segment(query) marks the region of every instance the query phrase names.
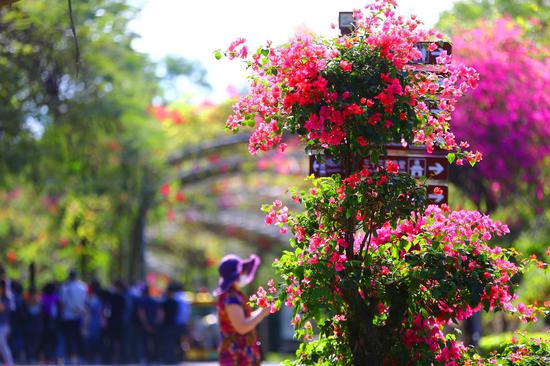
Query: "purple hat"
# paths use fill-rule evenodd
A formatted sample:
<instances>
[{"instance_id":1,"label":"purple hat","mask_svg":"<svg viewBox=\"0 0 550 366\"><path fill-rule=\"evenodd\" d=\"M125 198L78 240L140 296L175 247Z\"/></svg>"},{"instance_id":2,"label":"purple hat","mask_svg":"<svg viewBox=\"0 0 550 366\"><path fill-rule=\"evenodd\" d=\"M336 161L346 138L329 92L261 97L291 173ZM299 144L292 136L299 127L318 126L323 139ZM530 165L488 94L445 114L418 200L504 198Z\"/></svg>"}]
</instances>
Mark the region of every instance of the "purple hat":
<instances>
[{"instance_id":1,"label":"purple hat","mask_svg":"<svg viewBox=\"0 0 550 366\"><path fill-rule=\"evenodd\" d=\"M237 281L242 273L247 274L247 279L246 284L251 283L260 264L260 258L256 255L252 255L247 259L244 260L233 254L228 254L221 259L218 269L220 276L218 287L214 291L214 295L218 296L227 291L234 282Z\"/></svg>"}]
</instances>

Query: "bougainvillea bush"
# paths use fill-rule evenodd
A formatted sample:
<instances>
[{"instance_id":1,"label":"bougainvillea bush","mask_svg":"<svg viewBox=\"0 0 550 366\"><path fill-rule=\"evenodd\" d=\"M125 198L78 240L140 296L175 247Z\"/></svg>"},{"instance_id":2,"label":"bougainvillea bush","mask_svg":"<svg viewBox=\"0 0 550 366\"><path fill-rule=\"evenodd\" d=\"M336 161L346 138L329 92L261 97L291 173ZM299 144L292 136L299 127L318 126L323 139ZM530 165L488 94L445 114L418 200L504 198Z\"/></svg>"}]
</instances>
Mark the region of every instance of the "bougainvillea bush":
<instances>
[{"instance_id":1,"label":"bougainvillea bush","mask_svg":"<svg viewBox=\"0 0 550 366\"><path fill-rule=\"evenodd\" d=\"M278 200L266 207L266 223L277 225L282 233L292 232L291 247L273 264L281 278L279 282L271 281L266 291L261 287L252 300L275 311L281 305L293 307L295 334L302 342L297 354L296 364L349 365L454 365L466 362L466 349L454 334L444 334L444 326L467 318L481 308L492 311L502 310L519 315L524 321L535 319L535 308L513 303L515 284L524 264L516 260L513 252L487 245L490 238L507 233L507 227L476 211L451 212L447 206L426 206L426 188L400 169L397 163L390 161L372 171L355 163L365 157L376 166L388 143L423 144L430 153L435 147L448 152L449 162L476 164L482 155L452 135L450 116L459 97L477 85L477 72L465 65L456 63L443 51L435 65L417 65L422 49L435 51L442 36L432 31L423 31L415 17L406 20L395 14L395 1L380 0L355 13L356 28L352 34L330 40L301 34L278 48L269 44L250 55L242 38L236 41L223 53L230 58L244 58L251 72L250 93L237 102L227 124L228 129L237 130L243 126L254 127L248 148L252 154L274 148L285 149L283 134L296 134L306 143L306 150L320 160L328 156L342 163L342 174L312 180L310 191L294 192L293 198L304 206L303 212L291 212Z\"/></svg>"},{"instance_id":2,"label":"bougainvillea bush","mask_svg":"<svg viewBox=\"0 0 550 366\"><path fill-rule=\"evenodd\" d=\"M545 157L550 156L550 126L548 122L550 117L550 67L549 50L528 39L520 26L510 19L501 19L491 22L481 22L475 29L459 32L453 36L453 44L457 58L476 68L481 75L478 88L460 100L453 115L456 135L468 140L484 154L485 161L474 173L465 171L459 182L472 196L476 202L486 201L488 209L494 209L497 203L517 192L535 194L540 201L543 197L543 169ZM506 155L502 156L501 151L506 151Z\"/></svg>"},{"instance_id":3,"label":"bougainvillea bush","mask_svg":"<svg viewBox=\"0 0 550 366\"><path fill-rule=\"evenodd\" d=\"M477 84L477 73L471 68L451 62L451 57L443 54L436 65L421 69L408 64L422 55L415 43L441 37L437 32L419 30L419 20L412 19L405 21L393 13L393 5L377 3L369 7L370 15L366 18L359 12L355 13L358 26L353 36L329 40L320 39L309 35L298 35L283 47L274 47L270 44L254 53L247 62L252 72L250 93L238 101L234 108L234 114L226 121L229 128L235 131L243 125L255 127L248 147L251 153L268 150L277 146L284 150L283 133L297 134L306 142L310 150L319 150L343 158L355 153L376 160L383 150L384 144L390 141L425 143L429 152L435 145L455 153L459 164L465 159L471 162L480 161L481 154L467 150L467 142L458 143L449 128L450 115L458 98L468 89ZM249 56L243 38L232 44L226 52L229 58ZM438 47L432 42L427 47L432 50Z\"/></svg>"},{"instance_id":4,"label":"bougainvillea bush","mask_svg":"<svg viewBox=\"0 0 550 366\"><path fill-rule=\"evenodd\" d=\"M446 207L429 206L422 214L414 214L405 219L395 219L375 206L391 207L396 212L405 207L387 193L388 189L407 174L381 173L389 185L373 183L379 176L372 177L361 170L356 184L354 176L341 182L337 179L323 179L315 181L311 192L295 196L304 204L305 212L292 214L278 201L266 208L268 222L289 228L295 235L290 244L294 250L285 252L274 265L284 280L284 293L280 300L297 309L294 321L298 336L307 341L313 338L312 322L318 326L321 336L316 342L305 342L299 352L299 364L333 364L338 361L342 364L406 364L410 362L445 364L460 360L466 348L452 336L446 336L442 331L446 324L463 320L482 308L489 311L502 310L518 314L525 320L532 319L534 310L523 305L512 306L514 284L522 266L515 263L513 253L498 247L490 248L486 243L491 237L506 234L507 227L475 211L451 211ZM352 208L356 224L364 229L356 231L351 246L346 239L348 219L344 207ZM257 300L264 306L277 299L268 296L277 289L268 289L267 293L260 293ZM368 235L371 223L378 227L373 235ZM416 188L408 187L414 191L404 193L410 199Z\"/></svg>"},{"instance_id":5,"label":"bougainvillea bush","mask_svg":"<svg viewBox=\"0 0 550 366\"><path fill-rule=\"evenodd\" d=\"M501 354L499 359L493 359L492 364L500 364L504 366L509 366L513 365L518 366L545 366L550 364L550 344L539 338L531 339L521 339L518 343L518 340L514 338L511 344L507 345L503 353Z\"/></svg>"}]
</instances>

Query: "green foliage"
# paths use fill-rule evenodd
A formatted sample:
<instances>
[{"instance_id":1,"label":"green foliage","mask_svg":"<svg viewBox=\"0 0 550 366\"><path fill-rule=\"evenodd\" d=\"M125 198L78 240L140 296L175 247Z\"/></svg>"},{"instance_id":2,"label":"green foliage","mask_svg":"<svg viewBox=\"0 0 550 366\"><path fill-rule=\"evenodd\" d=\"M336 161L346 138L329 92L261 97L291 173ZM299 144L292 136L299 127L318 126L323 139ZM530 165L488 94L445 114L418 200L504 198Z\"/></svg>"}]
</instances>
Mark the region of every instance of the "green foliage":
<instances>
[{"instance_id":1,"label":"green foliage","mask_svg":"<svg viewBox=\"0 0 550 366\"><path fill-rule=\"evenodd\" d=\"M530 339L541 339L542 342L546 343L550 342L550 334L541 332L542 333L522 333L520 337L516 334L510 333L504 333L489 335L482 337L479 344L480 349L481 353L487 356L496 351L500 353L509 345L512 344L512 338L518 338L524 341Z\"/></svg>"},{"instance_id":2,"label":"green foliage","mask_svg":"<svg viewBox=\"0 0 550 366\"><path fill-rule=\"evenodd\" d=\"M527 366L545 366L550 364L550 344L548 341L548 337L541 339L524 339L520 342L507 345L502 354L499 355L499 360L503 366L510 366L514 365Z\"/></svg>"},{"instance_id":3,"label":"green foliage","mask_svg":"<svg viewBox=\"0 0 550 366\"><path fill-rule=\"evenodd\" d=\"M101 0L92 2L77 2L72 5L81 52L80 73L76 75L74 44L67 14L67 4L63 2L22 1L12 7L0 9L0 47L5 51L0 54L0 105L0 188L11 190L24 186L29 200L39 201L45 197L55 199L58 205L55 213L41 211L35 220L44 221L40 234L49 238L43 246L57 255L41 258L29 247L12 247L21 253L21 264L34 260L43 263L43 270L51 267L45 262L58 260L65 266L79 266L85 276L139 277L141 236L146 212L160 183L165 155L162 142L164 135L158 125L151 123L147 110L153 97L160 92L154 64L144 55L133 50L131 44L135 36L126 27L137 11L123 0ZM23 208L12 225L22 225L27 218ZM59 249L57 242L61 237L75 244Z\"/></svg>"},{"instance_id":4,"label":"green foliage","mask_svg":"<svg viewBox=\"0 0 550 366\"><path fill-rule=\"evenodd\" d=\"M357 337L369 357L405 364L412 353L425 362L434 362L433 352L427 345L446 341L447 352L464 352L455 345L456 338L452 334L444 336L438 323L457 322L471 315L475 307L493 311L509 309L521 266L515 267L514 251L487 248L485 241L492 235L502 235L499 223L492 224L478 213L463 211L450 213L431 207L425 216L409 213L421 211L423 192L408 174L367 174L363 171L342 181L338 176L313 180L313 189L295 196L304 206L304 212L291 213L278 202L264 208L268 222L283 228L288 225L294 235L290 242L292 250L284 252L274 266L281 279L279 297L267 293L266 300L277 307L284 303L294 309L295 336L304 342L297 353L297 364L349 364L357 352L354 341ZM398 188L408 207L393 209L400 199L385 192ZM495 297L502 290L510 293L504 303ZM499 290L504 280L507 284Z\"/></svg>"},{"instance_id":5,"label":"green foliage","mask_svg":"<svg viewBox=\"0 0 550 366\"><path fill-rule=\"evenodd\" d=\"M492 19L499 18L503 16L509 16L515 19L531 36L531 37L546 45L550 37L550 5L547 0L462 0L455 3L451 9L442 13L436 27L441 30L447 33L451 33L458 28L473 28L479 19Z\"/></svg>"},{"instance_id":6,"label":"green foliage","mask_svg":"<svg viewBox=\"0 0 550 366\"><path fill-rule=\"evenodd\" d=\"M180 77L184 76L189 78L190 80L198 85L208 88L212 88L205 79L206 77L206 70L197 62L193 62L180 57L170 55L165 57L163 61L165 69L166 78L172 81L176 80Z\"/></svg>"}]
</instances>

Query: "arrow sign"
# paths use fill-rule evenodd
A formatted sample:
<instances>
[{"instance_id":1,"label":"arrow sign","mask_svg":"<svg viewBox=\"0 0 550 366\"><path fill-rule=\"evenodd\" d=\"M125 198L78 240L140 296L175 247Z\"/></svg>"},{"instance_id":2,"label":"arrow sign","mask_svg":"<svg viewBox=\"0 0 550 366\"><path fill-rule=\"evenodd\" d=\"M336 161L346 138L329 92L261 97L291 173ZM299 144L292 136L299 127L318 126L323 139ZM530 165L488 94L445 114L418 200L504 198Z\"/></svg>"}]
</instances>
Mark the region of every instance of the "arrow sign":
<instances>
[{"instance_id":1,"label":"arrow sign","mask_svg":"<svg viewBox=\"0 0 550 366\"><path fill-rule=\"evenodd\" d=\"M427 175L430 179L443 180L447 180L449 173L449 164L447 159L443 156L432 156L427 158Z\"/></svg>"},{"instance_id":2,"label":"arrow sign","mask_svg":"<svg viewBox=\"0 0 550 366\"><path fill-rule=\"evenodd\" d=\"M316 160L314 160L313 163L313 170L314 172L319 171L320 165L318 161Z\"/></svg>"},{"instance_id":3,"label":"arrow sign","mask_svg":"<svg viewBox=\"0 0 550 366\"><path fill-rule=\"evenodd\" d=\"M442 173L444 171L444 167L438 162L436 162L435 165L432 165L428 167L428 169L431 173L432 171L434 175L438 175Z\"/></svg>"},{"instance_id":4,"label":"arrow sign","mask_svg":"<svg viewBox=\"0 0 550 366\"><path fill-rule=\"evenodd\" d=\"M440 205L445 203L446 205L448 202L448 186L445 184L441 184L433 185L429 184L427 190L427 198L429 204L436 204Z\"/></svg>"},{"instance_id":5,"label":"arrow sign","mask_svg":"<svg viewBox=\"0 0 550 366\"><path fill-rule=\"evenodd\" d=\"M442 193L439 194L433 193L429 194L428 193L428 198L432 201L438 204L442 202L443 201L445 197Z\"/></svg>"}]
</instances>

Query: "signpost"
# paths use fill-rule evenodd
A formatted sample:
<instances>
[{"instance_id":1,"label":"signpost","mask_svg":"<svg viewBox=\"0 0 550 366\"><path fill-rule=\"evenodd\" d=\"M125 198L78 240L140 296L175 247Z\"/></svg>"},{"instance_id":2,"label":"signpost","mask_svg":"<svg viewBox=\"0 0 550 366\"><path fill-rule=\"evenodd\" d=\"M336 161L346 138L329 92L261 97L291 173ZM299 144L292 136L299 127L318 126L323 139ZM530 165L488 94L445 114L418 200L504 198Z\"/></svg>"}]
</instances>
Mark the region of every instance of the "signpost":
<instances>
[{"instance_id":1,"label":"signpost","mask_svg":"<svg viewBox=\"0 0 550 366\"><path fill-rule=\"evenodd\" d=\"M436 204L448 203L448 190L449 164L444 151L437 149L432 153L427 152L425 146L409 146L405 147L397 143L391 143L386 145L387 154L380 158L377 165L372 164L368 159L364 158L354 163L356 171L365 168L372 172L376 171L380 167L386 166L388 161L393 161L398 164L400 172L406 172L416 179L427 179L427 198L429 203ZM421 71L419 65L437 65L437 58L445 51L449 56L452 52L452 46L449 42L441 41L434 42L419 42L415 46L422 54L420 58L409 63L419 72L430 72L425 70ZM310 156L310 173L317 177L326 177L336 174L344 175L345 171L343 164L337 160L327 157L320 161L316 160L314 156ZM340 12L339 17L339 22L342 35L352 33L354 25L354 20L351 12ZM430 50L430 44L436 43L437 48ZM437 114L438 110L433 108L432 113Z\"/></svg>"},{"instance_id":2,"label":"signpost","mask_svg":"<svg viewBox=\"0 0 550 366\"><path fill-rule=\"evenodd\" d=\"M400 172L406 172L416 179L427 179L428 186L427 193L428 202L435 204L439 204L448 203L448 186L447 182L449 174L449 164L445 154L441 152L427 153L424 149L416 147L408 150L394 150L388 145L388 153L380 158L377 165L365 158L359 160L355 165L358 170L365 168L372 172L376 172L378 168L386 166L390 160L398 164ZM317 177L326 177L336 174L344 174L344 168L340 161L330 158L326 158L319 162L314 156L310 156L310 173Z\"/></svg>"},{"instance_id":3,"label":"signpost","mask_svg":"<svg viewBox=\"0 0 550 366\"><path fill-rule=\"evenodd\" d=\"M434 204L439 204L448 203L448 187L447 182L449 175L449 164L444 151L435 151L429 154L424 148L415 146L409 149L402 148L398 149L393 149L394 146L387 146L387 154L379 159L378 166L386 166L388 161L392 161L398 164L400 172L406 172L416 179L427 179L428 186L427 193L428 202ZM373 165L369 160L363 158L361 168L366 168L371 171L375 171L378 167Z\"/></svg>"},{"instance_id":4,"label":"signpost","mask_svg":"<svg viewBox=\"0 0 550 366\"><path fill-rule=\"evenodd\" d=\"M317 161L314 156L310 156L310 174L312 174L316 177L328 177L334 174L343 174L344 170L343 165L337 160L326 157L323 161Z\"/></svg>"}]
</instances>

